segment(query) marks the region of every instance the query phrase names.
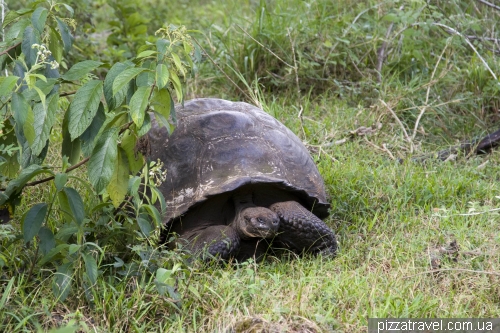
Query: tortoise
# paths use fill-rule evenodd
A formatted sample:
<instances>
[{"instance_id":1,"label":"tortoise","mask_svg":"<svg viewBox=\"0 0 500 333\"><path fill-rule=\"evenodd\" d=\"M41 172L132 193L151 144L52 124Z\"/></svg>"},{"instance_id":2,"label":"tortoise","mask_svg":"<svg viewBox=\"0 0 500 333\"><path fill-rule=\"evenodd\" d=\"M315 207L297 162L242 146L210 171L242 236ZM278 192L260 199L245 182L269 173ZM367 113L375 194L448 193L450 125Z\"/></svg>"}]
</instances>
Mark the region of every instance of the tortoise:
<instances>
[{"instance_id":1,"label":"tortoise","mask_svg":"<svg viewBox=\"0 0 500 333\"><path fill-rule=\"evenodd\" d=\"M308 151L297 136L277 120L260 109L247 103L211 98L198 98L176 106L177 125L171 135L153 119L151 128L146 137L148 159L161 161L166 172L166 178L159 187L159 191L164 195L167 206L161 239L171 248L181 245L204 258L216 257L223 260L234 258L240 260L261 255L273 248L283 248L299 253L309 252L314 253L335 254L337 246L334 232L321 220L329 215L323 180ZM172 234L179 235L174 241Z\"/></svg>"}]
</instances>

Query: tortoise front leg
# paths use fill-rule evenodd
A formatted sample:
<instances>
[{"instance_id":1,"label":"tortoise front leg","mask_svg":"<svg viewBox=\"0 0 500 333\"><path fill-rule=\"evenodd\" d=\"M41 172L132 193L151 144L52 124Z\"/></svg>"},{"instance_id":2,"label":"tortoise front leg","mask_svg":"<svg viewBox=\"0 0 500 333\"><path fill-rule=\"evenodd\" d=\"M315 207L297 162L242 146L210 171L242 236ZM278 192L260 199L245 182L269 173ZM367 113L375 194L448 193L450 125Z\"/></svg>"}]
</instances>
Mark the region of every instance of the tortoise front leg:
<instances>
[{"instance_id":1,"label":"tortoise front leg","mask_svg":"<svg viewBox=\"0 0 500 333\"><path fill-rule=\"evenodd\" d=\"M274 204L269 207L272 211L276 212L280 218L279 234L277 240L293 250L300 252L322 253L334 255L337 249L337 243L335 235L324 222L298 203L294 201L288 201L286 202L279 202Z\"/></svg>"},{"instance_id":2,"label":"tortoise front leg","mask_svg":"<svg viewBox=\"0 0 500 333\"><path fill-rule=\"evenodd\" d=\"M195 255L199 256L205 261L210 261L214 257L224 260L228 260L239 252L241 241L240 237L236 231L232 227L224 225L217 225L215 226L210 226L200 231L197 231L188 236L186 235L181 238L185 239L188 243L186 248Z\"/></svg>"}]
</instances>

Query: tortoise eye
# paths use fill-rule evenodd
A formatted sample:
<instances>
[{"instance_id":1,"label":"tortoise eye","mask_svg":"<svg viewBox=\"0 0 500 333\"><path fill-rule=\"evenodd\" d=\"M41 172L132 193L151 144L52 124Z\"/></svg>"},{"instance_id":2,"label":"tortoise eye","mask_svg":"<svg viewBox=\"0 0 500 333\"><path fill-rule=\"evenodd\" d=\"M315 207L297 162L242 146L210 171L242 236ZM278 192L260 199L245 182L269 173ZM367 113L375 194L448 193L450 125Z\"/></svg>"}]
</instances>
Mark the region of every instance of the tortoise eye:
<instances>
[{"instance_id":1,"label":"tortoise eye","mask_svg":"<svg viewBox=\"0 0 500 333\"><path fill-rule=\"evenodd\" d=\"M259 217L258 219L257 219L259 223L264 223L263 219Z\"/></svg>"}]
</instances>

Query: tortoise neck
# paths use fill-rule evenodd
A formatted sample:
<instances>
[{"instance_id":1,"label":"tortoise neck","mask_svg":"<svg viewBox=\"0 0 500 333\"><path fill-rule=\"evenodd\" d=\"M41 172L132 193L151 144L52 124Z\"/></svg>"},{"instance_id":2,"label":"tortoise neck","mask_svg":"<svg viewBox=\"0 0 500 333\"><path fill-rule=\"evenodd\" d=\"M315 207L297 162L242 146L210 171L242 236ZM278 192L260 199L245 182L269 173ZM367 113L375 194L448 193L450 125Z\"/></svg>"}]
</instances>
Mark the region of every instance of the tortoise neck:
<instances>
[{"instance_id":1,"label":"tortoise neck","mask_svg":"<svg viewBox=\"0 0 500 333\"><path fill-rule=\"evenodd\" d=\"M241 192L235 194L232 199L234 204L235 212L234 221L230 224L233 224L240 238L245 239L250 239L244 232L245 224L243 213L244 209L257 206L253 203L252 194L251 192Z\"/></svg>"}]
</instances>

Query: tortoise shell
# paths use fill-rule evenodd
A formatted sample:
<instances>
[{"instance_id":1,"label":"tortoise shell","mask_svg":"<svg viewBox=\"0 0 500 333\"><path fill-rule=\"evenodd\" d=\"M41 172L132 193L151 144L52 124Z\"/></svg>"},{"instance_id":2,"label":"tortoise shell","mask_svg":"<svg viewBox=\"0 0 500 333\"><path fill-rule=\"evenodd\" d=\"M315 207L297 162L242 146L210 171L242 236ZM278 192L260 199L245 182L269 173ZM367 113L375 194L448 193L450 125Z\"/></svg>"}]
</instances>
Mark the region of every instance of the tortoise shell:
<instances>
[{"instance_id":1,"label":"tortoise shell","mask_svg":"<svg viewBox=\"0 0 500 333\"><path fill-rule=\"evenodd\" d=\"M176 107L177 123L175 129L169 137L166 129L153 121L151 129L148 133L149 156L151 160L162 160L166 172L166 180L158 187L167 202L167 209L164 221L167 224L210 198L233 191L252 184L266 184L294 194L304 206L320 218L328 217L328 207L323 180L308 151L299 138L281 123L260 109L247 103L208 98L189 100Z\"/></svg>"}]
</instances>

